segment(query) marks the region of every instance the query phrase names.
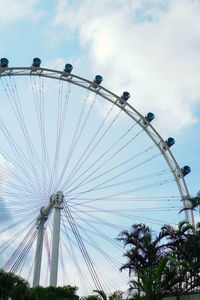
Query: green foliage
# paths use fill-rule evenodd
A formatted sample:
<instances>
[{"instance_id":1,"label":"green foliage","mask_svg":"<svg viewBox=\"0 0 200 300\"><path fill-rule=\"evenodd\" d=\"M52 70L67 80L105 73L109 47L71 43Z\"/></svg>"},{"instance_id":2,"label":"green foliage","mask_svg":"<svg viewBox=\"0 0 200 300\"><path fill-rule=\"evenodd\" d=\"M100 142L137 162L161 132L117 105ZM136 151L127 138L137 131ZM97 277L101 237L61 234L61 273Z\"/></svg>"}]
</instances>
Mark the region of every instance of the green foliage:
<instances>
[{"instance_id":1,"label":"green foliage","mask_svg":"<svg viewBox=\"0 0 200 300\"><path fill-rule=\"evenodd\" d=\"M20 277L12 273L8 273L1 269L0 272L0 300L6 300L10 299L15 300L62 300L78 300L79 296L76 293L78 289L76 286L74 287L71 286L57 287L50 286L45 288L40 286L35 287L31 289L27 281Z\"/></svg>"},{"instance_id":2,"label":"green foliage","mask_svg":"<svg viewBox=\"0 0 200 300\"><path fill-rule=\"evenodd\" d=\"M109 300L123 300L123 295L124 293L122 291L119 290L115 291L110 297L109 295Z\"/></svg>"},{"instance_id":3,"label":"green foliage","mask_svg":"<svg viewBox=\"0 0 200 300\"><path fill-rule=\"evenodd\" d=\"M184 222L180 222L177 229L169 225L164 225L161 230L161 232L157 235L147 226L143 224L136 224L132 225L131 231L124 231L119 235L118 239L124 243L124 246L129 248L124 255L127 259L127 263L122 266L120 270L128 269L130 276L135 275L134 279L130 281L130 291L134 292L134 299L138 299L159 300L164 296L169 295L181 295L188 292L196 287L200 286L200 279L199 275L200 265L200 237L190 223Z\"/></svg>"},{"instance_id":4,"label":"green foliage","mask_svg":"<svg viewBox=\"0 0 200 300\"><path fill-rule=\"evenodd\" d=\"M10 273L5 272L4 270L0 269L0 299L6 300L9 299L17 299L19 300L24 299L28 299L29 295L29 285L27 281L20 277L10 272Z\"/></svg>"},{"instance_id":5,"label":"green foliage","mask_svg":"<svg viewBox=\"0 0 200 300\"><path fill-rule=\"evenodd\" d=\"M135 293L130 297L127 299L132 300L147 300L146 296L141 296L137 294L139 293Z\"/></svg>"},{"instance_id":6,"label":"green foliage","mask_svg":"<svg viewBox=\"0 0 200 300\"><path fill-rule=\"evenodd\" d=\"M50 286L45 288L40 286L39 286L32 288L31 289L32 294L35 298L34 299L38 300L42 299L47 300L55 300L59 299L59 300L63 299L68 300L73 300L71 299L78 300L79 298L80 297L76 295L76 293L78 289L76 286L74 287L68 285L66 286L60 287L56 287Z\"/></svg>"},{"instance_id":7,"label":"green foliage","mask_svg":"<svg viewBox=\"0 0 200 300\"><path fill-rule=\"evenodd\" d=\"M98 290L94 290L94 292L95 292L100 296L102 300L107 300L107 297L104 291Z\"/></svg>"},{"instance_id":8,"label":"green foliage","mask_svg":"<svg viewBox=\"0 0 200 300\"><path fill-rule=\"evenodd\" d=\"M189 201L190 205L189 207L185 207L181 209L179 213L180 213L186 210L196 210L200 212L200 191L199 191L196 196L197 197L192 197L191 199L191 197L187 199Z\"/></svg>"},{"instance_id":9,"label":"green foliage","mask_svg":"<svg viewBox=\"0 0 200 300\"><path fill-rule=\"evenodd\" d=\"M107 296L104 291L98 290L96 290L92 291L98 294L96 295L91 295L83 299L86 300L123 300L123 295L124 293L122 291L118 290L113 293L113 294L108 297Z\"/></svg>"},{"instance_id":10,"label":"green foliage","mask_svg":"<svg viewBox=\"0 0 200 300\"><path fill-rule=\"evenodd\" d=\"M86 297L84 297L84 300L98 300L99 299L97 295L90 295Z\"/></svg>"}]
</instances>

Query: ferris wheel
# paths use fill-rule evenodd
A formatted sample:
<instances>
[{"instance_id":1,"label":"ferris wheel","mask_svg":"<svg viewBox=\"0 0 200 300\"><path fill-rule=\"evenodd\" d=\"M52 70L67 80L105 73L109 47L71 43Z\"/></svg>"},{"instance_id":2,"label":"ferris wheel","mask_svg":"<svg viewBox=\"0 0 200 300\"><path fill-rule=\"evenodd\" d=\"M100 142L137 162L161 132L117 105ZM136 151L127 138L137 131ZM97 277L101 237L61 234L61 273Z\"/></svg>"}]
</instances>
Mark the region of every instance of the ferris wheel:
<instances>
[{"instance_id":1,"label":"ferris wheel","mask_svg":"<svg viewBox=\"0 0 200 300\"><path fill-rule=\"evenodd\" d=\"M126 91L118 96L102 86L103 77L97 74L93 81L82 78L72 73L73 68L71 64L66 64L63 71L42 68L40 58L34 58L31 67L9 67L7 58L1 58L0 63L0 94L1 108L0 131L1 140L0 151L0 202L1 206L0 211L0 267L21 275L35 285L78 285L83 294L94 289L118 289L128 283L128 275L119 272L123 257L123 249L116 239L119 233L134 223L145 223L157 227L164 224L177 222L179 207L190 208L190 197L184 177L191 171L189 166L179 167L170 149L176 141L171 137L162 138L152 125L155 115L149 111L144 117L130 103L130 94ZM194 225L193 211L185 209L185 219Z\"/></svg>"}]
</instances>

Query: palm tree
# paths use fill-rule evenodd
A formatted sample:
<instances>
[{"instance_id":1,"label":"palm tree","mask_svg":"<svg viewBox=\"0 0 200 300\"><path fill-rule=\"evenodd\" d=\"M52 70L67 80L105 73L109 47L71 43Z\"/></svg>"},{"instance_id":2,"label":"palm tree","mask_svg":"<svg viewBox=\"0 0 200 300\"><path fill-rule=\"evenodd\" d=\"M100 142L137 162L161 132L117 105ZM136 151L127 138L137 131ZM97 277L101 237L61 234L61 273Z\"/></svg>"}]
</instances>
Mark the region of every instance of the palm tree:
<instances>
[{"instance_id":1,"label":"palm tree","mask_svg":"<svg viewBox=\"0 0 200 300\"><path fill-rule=\"evenodd\" d=\"M127 259L127 263L124 264L119 270L128 269L129 271L129 275L133 274L137 275L137 280L133 281L132 279L133 288L137 289L139 297L140 295L140 291L144 292L148 300L154 300L159 299L157 288L157 281L155 277L155 272L158 265L160 261L164 258L165 254L164 249L165 245L161 243L164 236L162 233L156 235L149 227L144 224L133 224L130 232L126 230L119 235L118 239L124 243L124 247L129 247L129 250L126 251L124 255Z\"/></svg>"},{"instance_id":2,"label":"palm tree","mask_svg":"<svg viewBox=\"0 0 200 300\"><path fill-rule=\"evenodd\" d=\"M123 300L123 295L124 293L122 291L119 290L115 291L110 297L109 295L109 300Z\"/></svg>"},{"instance_id":3,"label":"palm tree","mask_svg":"<svg viewBox=\"0 0 200 300\"><path fill-rule=\"evenodd\" d=\"M124 231L119 235L118 239L124 243L124 247L129 247L129 248L124 255L127 259L126 263L122 265L121 270L128 269L130 277L133 273L136 277L130 281L130 289L138 292L138 299L143 295L149 300L157 300L167 295L180 295L186 293L191 290L200 285L200 278L199 274L200 268L200 236L199 232L200 224L196 230L195 230L192 225L184 221L179 223L177 228L170 225L164 225L158 235L156 235L151 231L149 227L143 224L137 224L133 225L130 231Z\"/></svg>"},{"instance_id":4,"label":"palm tree","mask_svg":"<svg viewBox=\"0 0 200 300\"><path fill-rule=\"evenodd\" d=\"M199 273L200 267L200 237L198 234L198 230L199 226L195 229L192 225L185 221L179 223L177 228L169 225L164 225L161 230L166 237L168 243L166 244L169 250L168 251L171 257L171 264L168 265L168 273L175 271L176 274L171 282L170 291L177 295L183 294L194 288L199 285L200 281Z\"/></svg>"},{"instance_id":5,"label":"palm tree","mask_svg":"<svg viewBox=\"0 0 200 300\"><path fill-rule=\"evenodd\" d=\"M94 292L98 294L98 295L94 297L97 297L93 299L100 299L99 298L100 295L100 298L103 300L123 300L123 292L119 290L115 291L113 294L108 297L107 296L104 291L98 290L94 290ZM88 296L91 298L87 299L89 298L85 298L88 300L93 300L91 297L93 296Z\"/></svg>"},{"instance_id":6,"label":"palm tree","mask_svg":"<svg viewBox=\"0 0 200 300\"><path fill-rule=\"evenodd\" d=\"M94 290L94 292L98 294L101 298L103 300L107 300L107 297L104 291L98 290ZM98 300L98 297L97 298Z\"/></svg>"},{"instance_id":7,"label":"palm tree","mask_svg":"<svg viewBox=\"0 0 200 300\"><path fill-rule=\"evenodd\" d=\"M185 207L180 210L179 215L182 211L189 210L199 210L200 213L200 191L199 191L196 196L191 198L187 199L190 203L190 207Z\"/></svg>"}]
</instances>

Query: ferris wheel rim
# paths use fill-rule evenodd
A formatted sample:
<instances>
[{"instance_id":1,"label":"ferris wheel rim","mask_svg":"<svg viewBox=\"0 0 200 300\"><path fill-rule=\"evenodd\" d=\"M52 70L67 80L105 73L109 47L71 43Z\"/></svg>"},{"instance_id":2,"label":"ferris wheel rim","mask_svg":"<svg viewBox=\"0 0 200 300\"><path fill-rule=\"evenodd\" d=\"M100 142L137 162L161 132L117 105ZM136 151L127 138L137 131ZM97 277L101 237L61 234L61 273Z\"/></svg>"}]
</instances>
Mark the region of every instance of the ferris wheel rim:
<instances>
[{"instance_id":1,"label":"ferris wheel rim","mask_svg":"<svg viewBox=\"0 0 200 300\"><path fill-rule=\"evenodd\" d=\"M0 67L0 77L15 76L33 76L42 77L59 80L70 83L77 86L90 90L92 92L97 94L106 100L107 100L122 110L131 118L143 129L153 142L159 150L161 154L164 158L173 175L179 191L183 205L185 209L185 214L186 220L194 226L195 225L193 212L190 208L191 215L189 216L187 209L191 207L189 191L180 167L171 151L167 145L165 141L151 123L138 111L131 105L127 101L121 104L122 98L101 85L94 82L83 77L78 76L72 73L68 73L64 71L46 68L29 66L31 67L6 67L4 68Z\"/></svg>"}]
</instances>

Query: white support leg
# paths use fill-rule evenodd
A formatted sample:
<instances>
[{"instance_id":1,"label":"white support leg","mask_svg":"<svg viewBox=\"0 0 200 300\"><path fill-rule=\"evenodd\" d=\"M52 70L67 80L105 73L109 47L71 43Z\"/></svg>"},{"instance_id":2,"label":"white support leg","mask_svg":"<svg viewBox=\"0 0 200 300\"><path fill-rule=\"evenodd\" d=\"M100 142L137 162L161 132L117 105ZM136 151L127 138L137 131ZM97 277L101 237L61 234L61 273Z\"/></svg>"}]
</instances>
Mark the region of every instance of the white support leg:
<instances>
[{"instance_id":1,"label":"white support leg","mask_svg":"<svg viewBox=\"0 0 200 300\"><path fill-rule=\"evenodd\" d=\"M40 213L37 219L37 225L38 231L36 247L35 261L33 281L33 287L37 286L39 285L41 268L42 254L43 244L44 224L48 218L49 214L53 207L54 207L54 211L53 232L53 237L52 248L51 261L50 284L51 285L56 287L57 285L58 260L59 250L60 227L60 211L62 208L62 204L64 197L63 193L60 191L56 192L58 193L52 195L49 202L46 206L41 208Z\"/></svg>"},{"instance_id":2,"label":"white support leg","mask_svg":"<svg viewBox=\"0 0 200 300\"><path fill-rule=\"evenodd\" d=\"M38 226L37 242L36 245L35 261L34 272L33 283L33 287L38 286L39 284L40 279L41 265L42 254L43 244L43 240L44 224L44 220L41 220L39 225Z\"/></svg>"},{"instance_id":3,"label":"white support leg","mask_svg":"<svg viewBox=\"0 0 200 300\"><path fill-rule=\"evenodd\" d=\"M42 254L43 244L44 224L47 219L49 214L53 207L55 202L54 200L56 199L56 195L52 195L49 202L46 206L41 208L39 216L37 218L37 227L38 231L37 238L36 246L35 261L34 269L33 282L33 287L38 286L40 281L40 274L41 268Z\"/></svg>"},{"instance_id":4,"label":"white support leg","mask_svg":"<svg viewBox=\"0 0 200 300\"><path fill-rule=\"evenodd\" d=\"M55 287L57 286L57 282L58 264L59 249L60 231L60 216L62 207L61 206L64 197L62 192L59 192L56 194L57 198L54 207L54 212L53 231L52 251L51 256L51 262L50 281L50 285Z\"/></svg>"}]
</instances>

